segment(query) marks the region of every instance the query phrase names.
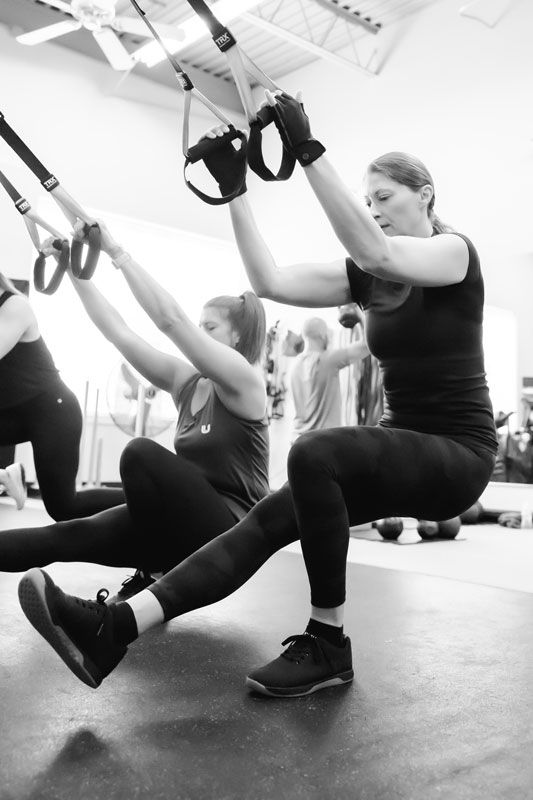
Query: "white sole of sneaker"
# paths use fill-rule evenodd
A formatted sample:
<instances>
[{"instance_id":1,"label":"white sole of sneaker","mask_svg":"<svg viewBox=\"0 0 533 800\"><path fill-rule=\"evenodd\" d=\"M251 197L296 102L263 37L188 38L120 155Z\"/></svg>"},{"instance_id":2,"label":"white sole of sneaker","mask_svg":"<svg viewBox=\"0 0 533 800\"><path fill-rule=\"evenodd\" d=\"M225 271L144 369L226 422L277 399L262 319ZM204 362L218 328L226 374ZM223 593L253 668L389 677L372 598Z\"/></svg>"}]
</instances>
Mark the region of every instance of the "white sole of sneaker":
<instances>
[{"instance_id":1,"label":"white sole of sneaker","mask_svg":"<svg viewBox=\"0 0 533 800\"><path fill-rule=\"evenodd\" d=\"M306 696L322 689L338 686L345 685L353 681L354 675L352 670L338 675L321 682L309 686L299 687L295 687L290 689L278 687L268 687L248 677L246 678L245 685L251 690L270 697L274 697L284 699Z\"/></svg>"},{"instance_id":2,"label":"white sole of sneaker","mask_svg":"<svg viewBox=\"0 0 533 800\"><path fill-rule=\"evenodd\" d=\"M99 685L84 666L84 657L60 626L55 624L50 613L46 599L46 582L41 569L33 568L24 575L19 584L18 591L19 599L23 612L31 624L50 645L69 668L81 681L92 688L97 688Z\"/></svg>"},{"instance_id":3,"label":"white sole of sneaker","mask_svg":"<svg viewBox=\"0 0 533 800\"><path fill-rule=\"evenodd\" d=\"M5 468L4 488L7 494L15 500L17 509L22 511L27 498L27 490L25 480L25 473L24 466L20 463L14 463Z\"/></svg>"}]
</instances>

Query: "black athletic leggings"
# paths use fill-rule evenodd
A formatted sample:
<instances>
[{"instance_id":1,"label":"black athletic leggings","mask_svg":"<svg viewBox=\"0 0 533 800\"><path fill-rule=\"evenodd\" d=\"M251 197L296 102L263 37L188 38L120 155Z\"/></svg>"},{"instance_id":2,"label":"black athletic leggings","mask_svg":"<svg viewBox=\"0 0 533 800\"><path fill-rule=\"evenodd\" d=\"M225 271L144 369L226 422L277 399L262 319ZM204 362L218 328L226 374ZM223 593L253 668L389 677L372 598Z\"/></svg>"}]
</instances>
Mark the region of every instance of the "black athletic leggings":
<instances>
[{"instance_id":1,"label":"black athletic leggings","mask_svg":"<svg viewBox=\"0 0 533 800\"><path fill-rule=\"evenodd\" d=\"M479 498L491 475L495 457L482 451L478 455L466 447L444 437L381 427L336 428L308 433L298 439L289 453L289 483L260 502L242 521L188 558L150 587L162 606L167 620L189 611L221 600L248 580L273 553L300 536L311 588L312 605L326 608L339 606L345 601L345 579L349 526L389 516L406 516L436 520L448 519L465 510Z\"/></svg>"},{"instance_id":2,"label":"black athletic leggings","mask_svg":"<svg viewBox=\"0 0 533 800\"><path fill-rule=\"evenodd\" d=\"M0 571L15 572L55 562L89 562L112 566L143 567L154 570L171 568L207 542L235 524L236 518L196 466L149 439L139 438L131 441L123 451L120 467L127 503L86 518L62 522L42 527L0 531Z\"/></svg>"},{"instance_id":3,"label":"black athletic leggings","mask_svg":"<svg viewBox=\"0 0 533 800\"><path fill-rule=\"evenodd\" d=\"M79 461L79 449L82 427L82 414L77 398L65 384L59 382L55 387L14 407L0 410L0 445L15 444L29 441L32 445L36 474L43 502L48 513L54 520L64 520L91 515L102 510L116 506L124 502L124 494L121 488L105 488L89 489L77 492L75 484Z\"/></svg>"}]
</instances>

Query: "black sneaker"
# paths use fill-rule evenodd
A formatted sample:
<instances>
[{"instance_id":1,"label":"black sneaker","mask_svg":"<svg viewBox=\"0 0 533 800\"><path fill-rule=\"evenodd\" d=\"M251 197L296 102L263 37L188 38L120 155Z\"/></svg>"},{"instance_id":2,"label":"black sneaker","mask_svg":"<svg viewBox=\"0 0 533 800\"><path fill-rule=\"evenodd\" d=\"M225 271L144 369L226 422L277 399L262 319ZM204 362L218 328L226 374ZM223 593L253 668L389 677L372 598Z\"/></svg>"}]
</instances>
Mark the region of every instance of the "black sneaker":
<instances>
[{"instance_id":1,"label":"black sneaker","mask_svg":"<svg viewBox=\"0 0 533 800\"><path fill-rule=\"evenodd\" d=\"M90 687L97 688L105 677L115 668L127 651L127 647L117 644L113 637L113 617L111 609L104 603L108 593L105 588L98 592L96 602L65 594L53 581L45 571L33 567L21 578L18 590L21 607L28 620L48 642L77 677Z\"/></svg>"},{"instance_id":2,"label":"black sneaker","mask_svg":"<svg viewBox=\"0 0 533 800\"><path fill-rule=\"evenodd\" d=\"M251 673L246 679L246 685L251 689L266 695L280 697L297 697L307 695L324 688L350 683L354 676L352 665L351 643L349 638L345 636L343 647L338 647L321 638L307 632L300 635L290 636L282 642L283 646L291 644L280 656L263 667Z\"/></svg>"},{"instance_id":3,"label":"black sneaker","mask_svg":"<svg viewBox=\"0 0 533 800\"><path fill-rule=\"evenodd\" d=\"M123 582L120 590L106 601L108 605L127 600L152 585L155 581L149 571L142 569L137 569L133 575L127 577Z\"/></svg>"}]
</instances>

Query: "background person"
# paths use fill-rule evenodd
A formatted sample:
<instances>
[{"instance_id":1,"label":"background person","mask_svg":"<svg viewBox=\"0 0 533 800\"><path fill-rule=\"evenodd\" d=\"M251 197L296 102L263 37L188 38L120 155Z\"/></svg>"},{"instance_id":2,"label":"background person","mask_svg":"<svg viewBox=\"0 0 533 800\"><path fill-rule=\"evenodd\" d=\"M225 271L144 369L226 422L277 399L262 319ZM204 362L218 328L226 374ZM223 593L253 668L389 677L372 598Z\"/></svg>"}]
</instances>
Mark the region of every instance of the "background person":
<instances>
[{"instance_id":1,"label":"background person","mask_svg":"<svg viewBox=\"0 0 533 800\"><path fill-rule=\"evenodd\" d=\"M305 350L296 357L291 373L290 384L295 410L294 427L291 441L294 442L301 434L313 430L338 427L342 426L342 402L339 372L350 365L361 361L368 355L369 351L364 339L353 342L345 347L337 348L330 347L328 326L321 317L311 317L304 321L302 333L305 343Z\"/></svg>"},{"instance_id":2,"label":"background person","mask_svg":"<svg viewBox=\"0 0 533 800\"><path fill-rule=\"evenodd\" d=\"M121 488L99 488L76 491L76 482L79 460L79 447L82 429L82 412L77 398L61 379L52 357L40 333L38 323L29 300L0 272L0 445L12 445L28 441L32 444L36 475L46 512L55 520L65 520L87 516L125 502ZM13 464L0 473L0 482L15 499L19 508L23 507L26 491L22 464Z\"/></svg>"}]
</instances>

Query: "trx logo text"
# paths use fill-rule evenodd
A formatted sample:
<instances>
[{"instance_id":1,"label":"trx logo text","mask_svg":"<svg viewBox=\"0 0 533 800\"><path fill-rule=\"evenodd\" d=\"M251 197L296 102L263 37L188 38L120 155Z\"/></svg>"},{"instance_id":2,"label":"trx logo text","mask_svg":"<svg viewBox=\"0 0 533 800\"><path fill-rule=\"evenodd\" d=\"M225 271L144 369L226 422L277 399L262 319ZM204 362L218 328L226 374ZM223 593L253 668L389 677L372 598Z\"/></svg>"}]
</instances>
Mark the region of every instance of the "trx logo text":
<instances>
[{"instance_id":1,"label":"trx logo text","mask_svg":"<svg viewBox=\"0 0 533 800\"><path fill-rule=\"evenodd\" d=\"M46 190L49 190L53 188L58 185L58 181L56 177L51 175L48 179L43 182L43 185Z\"/></svg>"},{"instance_id":2,"label":"trx logo text","mask_svg":"<svg viewBox=\"0 0 533 800\"><path fill-rule=\"evenodd\" d=\"M215 42L218 47L221 48L225 45L230 43L231 39L230 35L227 31L225 33L215 39Z\"/></svg>"},{"instance_id":3,"label":"trx logo text","mask_svg":"<svg viewBox=\"0 0 533 800\"><path fill-rule=\"evenodd\" d=\"M26 213L31 207L29 202L25 199L24 199L20 201L17 201L16 206L17 210L22 214Z\"/></svg>"}]
</instances>

